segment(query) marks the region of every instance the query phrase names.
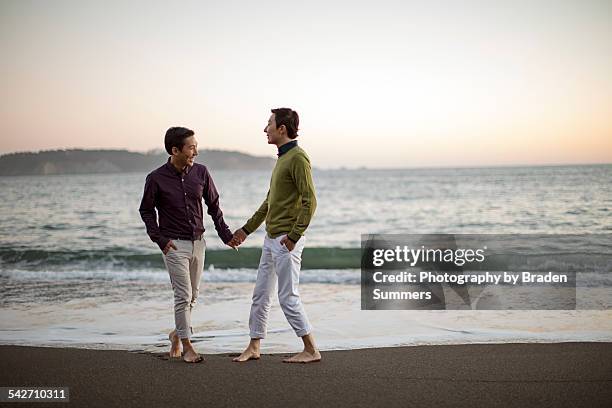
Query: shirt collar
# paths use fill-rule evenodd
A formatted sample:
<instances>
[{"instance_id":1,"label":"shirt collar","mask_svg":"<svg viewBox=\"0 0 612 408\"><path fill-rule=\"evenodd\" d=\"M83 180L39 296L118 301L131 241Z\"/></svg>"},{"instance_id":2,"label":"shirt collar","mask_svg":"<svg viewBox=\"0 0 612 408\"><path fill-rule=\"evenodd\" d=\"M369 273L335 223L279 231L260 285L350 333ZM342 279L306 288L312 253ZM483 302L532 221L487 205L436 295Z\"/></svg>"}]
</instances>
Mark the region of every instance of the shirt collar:
<instances>
[{"instance_id":1,"label":"shirt collar","mask_svg":"<svg viewBox=\"0 0 612 408\"><path fill-rule=\"evenodd\" d=\"M282 156L284 154L293 148L297 146L297 140L293 140L283 145L278 148L278 157Z\"/></svg>"},{"instance_id":2,"label":"shirt collar","mask_svg":"<svg viewBox=\"0 0 612 408\"><path fill-rule=\"evenodd\" d=\"M180 175L184 173L184 174L188 174L192 167L193 166L187 165L182 173L178 170L176 168L171 162L171 157L169 157L166 164L166 167L172 172Z\"/></svg>"}]
</instances>

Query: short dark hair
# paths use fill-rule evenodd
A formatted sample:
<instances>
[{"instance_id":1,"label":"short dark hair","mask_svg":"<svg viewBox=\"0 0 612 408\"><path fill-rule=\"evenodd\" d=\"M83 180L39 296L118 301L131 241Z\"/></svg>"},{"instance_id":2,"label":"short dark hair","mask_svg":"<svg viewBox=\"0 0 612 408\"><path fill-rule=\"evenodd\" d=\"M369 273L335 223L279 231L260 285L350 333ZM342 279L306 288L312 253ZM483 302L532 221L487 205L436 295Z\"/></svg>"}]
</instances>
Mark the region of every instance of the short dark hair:
<instances>
[{"instance_id":1,"label":"short dark hair","mask_svg":"<svg viewBox=\"0 0 612 408\"><path fill-rule=\"evenodd\" d=\"M299 117L297 112L289 108L278 108L274 109L271 109L271 112L275 114L275 122L277 128L283 125L287 128L287 134L289 138L294 139L298 136Z\"/></svg>"},{"instance_id":2,"label":"short dark hair","mask_svg":"<svg viewBox=\"0 0 612 408\"><path fill-rule=\"evenodd\" d=\"M164 142L166 151L172 156L172 147L177 147L180 152L185 144L184 141L185 139L194 135L194 131L183 127L171 127L166 131Z\"/></svg>"}]
</instances>

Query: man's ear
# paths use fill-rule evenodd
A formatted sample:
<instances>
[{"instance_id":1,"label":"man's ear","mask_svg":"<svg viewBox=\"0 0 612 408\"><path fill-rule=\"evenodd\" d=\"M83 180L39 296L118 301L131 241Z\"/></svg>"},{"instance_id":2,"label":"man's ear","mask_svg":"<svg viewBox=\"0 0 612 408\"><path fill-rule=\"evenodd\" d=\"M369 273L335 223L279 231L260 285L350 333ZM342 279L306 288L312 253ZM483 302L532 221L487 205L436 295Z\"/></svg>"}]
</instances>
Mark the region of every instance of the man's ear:
<instances>
[{"instance_id":1,"label":"man's ear","mask_svg":"<svg viewBox=\"0 0 612 408\"><path fill-rule=\"evenodd\" d=\"M172 155L175 155L179 153L179 151L177 147L173 146L172 149Z\"/></svg>"}]
</instances>

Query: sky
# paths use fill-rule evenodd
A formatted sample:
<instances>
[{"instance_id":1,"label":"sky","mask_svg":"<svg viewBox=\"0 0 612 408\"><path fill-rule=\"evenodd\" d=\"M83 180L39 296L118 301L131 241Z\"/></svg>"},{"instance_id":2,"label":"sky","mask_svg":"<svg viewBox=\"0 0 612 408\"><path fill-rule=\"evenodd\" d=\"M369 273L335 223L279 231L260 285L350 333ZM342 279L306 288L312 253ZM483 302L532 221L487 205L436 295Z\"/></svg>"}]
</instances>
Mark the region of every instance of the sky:
<instances>
[{"instance_id":1,"label":"sky","mask_svg":"<svg viewBox=\"0 0 612 408\"><path fill-rule=\"evenodd\" d=\"M318 168L478 166L535 164L611 163L612 155L612 1L359 1L259 2L241 1L14 1L0 0L0 153L73 148L126 149L139 152L162 148L165 130L172 125L193 128L201 148L232 150L273 157L276 147L267 145L264 130L271 108L290 107L300 114L299 142Z\"/></svg>"}]
</instances>

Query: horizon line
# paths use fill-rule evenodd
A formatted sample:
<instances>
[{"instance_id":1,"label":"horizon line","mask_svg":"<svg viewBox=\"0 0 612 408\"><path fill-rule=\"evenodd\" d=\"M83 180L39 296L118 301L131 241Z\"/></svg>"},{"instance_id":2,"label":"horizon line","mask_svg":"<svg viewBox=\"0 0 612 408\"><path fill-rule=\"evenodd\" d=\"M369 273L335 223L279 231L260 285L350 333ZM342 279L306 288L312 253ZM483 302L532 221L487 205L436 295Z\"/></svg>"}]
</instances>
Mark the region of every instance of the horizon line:
<instances>
[{"instance_id":1,"label":"horizon line","mask_svg":"<svg viewBox=\"0 0 612 408\"><path fill-rule=\"evenodd\" d=\"M330 167L325 167L313 166L313 169L321 171L348 170L371 170L380 171L405 170L464 169L508 168L535 167L570 167L601 166L612 165L612 162L576 162L558 163L560 162L530 164L517 162L519 163L501 164L473 164L460 165L456 164L442 165L419 165L399 167L373 167L362 165ZM146 150L135 150L124 148L86 148L72 147L68 148L42 149L38 150L5 152L0 152L0 158L7 155L19 154L66 151L76 150L81 151L122 151L131 153L146 154L150 154L156 151L167 154L163 148L157 148ZM219 151L243 154L259 158L276 158L272 155L268 156L256 155L247 152L236 150L218 148L210 149L206 148L201 151Z\"/></svg>"}]
</instances>

